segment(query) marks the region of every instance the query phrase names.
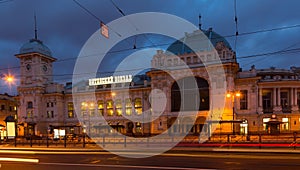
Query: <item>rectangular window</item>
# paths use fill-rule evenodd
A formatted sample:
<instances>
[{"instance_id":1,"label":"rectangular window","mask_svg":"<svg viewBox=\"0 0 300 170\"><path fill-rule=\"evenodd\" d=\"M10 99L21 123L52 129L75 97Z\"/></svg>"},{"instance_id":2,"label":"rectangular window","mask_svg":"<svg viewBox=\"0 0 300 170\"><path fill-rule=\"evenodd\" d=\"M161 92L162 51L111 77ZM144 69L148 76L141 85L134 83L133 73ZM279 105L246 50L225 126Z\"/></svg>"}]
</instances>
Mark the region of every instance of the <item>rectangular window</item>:
<instances>
[{"instance_id":1,"label":"rectangular window","mask_svg":"<svg viewBox=\"0 0 300 170\"><path fill-rule=\"evenodd\" d=\"M288 130L289 130L289 118L282 118L281 130L285 131Z\"/></svg>"},{"instance_id":2,"label":"rectangular window","mask_svg":"<svg viewBox=\"0 0 300 170\"><path fill-rule=\"evenodd\" d=\"M131 100L132 99L128 98L126 99L125 100L126 114L127 115L131 115L132 113L132 105Z\"/></svg>"},{"instance_id":3,"label":"rectangular window","mask_svg":"<svg viewBox=\"0 0 300 170\"><path fill-rule=\"evenodd\" d=\"M286 92L280 92L280 99L281 97L280 101L281 99L281 104L282 108L284 108L288 106L289 105L288 100L288 93Z\"/></svg>"},{"instance_id":4,"label":"rectangular window","mask_svg":"<svg viewBox=\"0 0 300 170\"><path fill-rule=\"evenodd\" d=\"M33 111L27 111L27 118L33 118Z\"/></svg>"},{"instance_id":5,"label":"rectangular window","mask_svg":"<svg viewBox=\"0 0 300 170\"><path fill-rule=\"evenodd\" d=\"M116 107L116 112L117 116L122 116L122 101L119 99L117 99L115 103Z\"/></svg>"},{"instance_id":6,"label":"rectangular window","mask_svg":"<svg viewBox=\"0 0 300 170\"><path fill-rule=\"evenodd\" d=\"M280 105L281 103L283 113L290 113L291 111L291 109L288 98L289 98L288 93L289 92L280 92Z\"/></svg>"},{"instance_id":7,"label":"rectangular window","mask_svg":"<svg viewBox=\"0 0 300 170\"><path fill-rule=\"evenodd\" d=\"M135 109L135 113L138 115L141 115L142 113L142 99L140 98L136 98L135 101L134 105Z\"/></svg>"},{"instance_id":8,"label":"rectangular window","mask_svg":"<svg viewBox=\"0 0 300 170\"><path fill-rule=\"evenodd\" d=\"M74 118L74 106L72 102L69 102L67 108L68 106L68 118Z\"/></svg>"},{"instance_id":9,"label":"rectangular window","mask_svg":"<svg viewBox=\"0 0 300 170\"><path fill-rule=\"evenodd\" d=\"M45 112L47 113L47 118L50 118L51 113L50 112L50 111Z\"/></svg>"},{"instance_id":10,"label":"rectangular window","mask_svg":"<svg viewBox=\"0 0 300 170\"><path fill-rule=\"evenodd\" d=\"M9 111L12 112L13 110L13 106L9 106Z\"/></svg>"},{"instance_id":11,"label":"rectangular window","mask_svg":"<svg viewBox=\"0 0 300 170\"><path fill-rule=\"evenodd\" d=\"M29 101L27 104L27 108L33 108L33 102Z\"/></svg>"},{"instance_id":12,"label":"rectangular window","mask_svg":"<svg viewBox=\"0 0 300 170\"><path fill-rule=\"evenodd\" d=\"M113 105L113 100L108 100L106 103L106 108L108 117L109 116L113 116L114 115L114 111L113 108L114 110Z\"/></svg>"},{"instance_id":13,"label":"rectangular window","mask_svg":"<svg viewBox=\"0 0 300 170\"><path fill-rule=\"evenodd\" d=\"M5 105L1 105L1 110L5 110Z\"/></svg>"},{"instance_id":14,"label":"rectangular window","mask_svg":"<svg viewBox=\"0 0 300 170\"><path fill-rule=\"evenodd\" d=\"M247 90L241 90L240 93L241 94L240 99L240 110L247 110L248 109L248 105L247 98L248 97Z\"/></svg>"},{"instance_id":15,"label":"rectangular window","mask_svg":"<svg viewBox=\"0 0 300 170\"><path fill-rule=\"evenodd\" d=\"M263 128L267 133L268 131L268 129L269 127L267 123L270 121L270 118L263 118Z\"/></svg>"},{"instance_id":16,"label":"rectangular window","mask_svg":"<svg viewBox=\"0 0 300 170\"><path fill-rule=\"evenodd\" d=\"M263 97L262 95L263 103L263 112L266 113L272 113L273 111L271 103L272 102L271 98L272 100L271 95L272 97L271 92L272 91L263 91Z\"/></svg>"},{"instance_id":17,"label":"rectangular window","mask_svg":"<svg viewBox=\"0 0 300 170\"><path fill-rule=\"evenodd\" d=\"M54 118L54 111L47 111L47 118Z\"/></svg>"},{"instance_id":18,"label":"rectangular window","mask_svg":"<svg viewBox=\"0 0 300 170\"><path fill-rule=\"evenodd\" d=\"M96 103L98 103L98 114L103 116L104 114L104 104L103 100L100 100Z\"/></svg>"}]
</instances>

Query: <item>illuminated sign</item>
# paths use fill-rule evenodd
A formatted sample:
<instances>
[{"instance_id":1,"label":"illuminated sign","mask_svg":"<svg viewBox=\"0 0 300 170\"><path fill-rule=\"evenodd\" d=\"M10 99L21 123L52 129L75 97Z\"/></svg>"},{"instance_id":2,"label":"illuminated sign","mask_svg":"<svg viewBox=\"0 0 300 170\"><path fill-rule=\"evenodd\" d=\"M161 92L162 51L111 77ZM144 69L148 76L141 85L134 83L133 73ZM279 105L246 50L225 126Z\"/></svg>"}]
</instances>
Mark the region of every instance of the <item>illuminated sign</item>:
<instances>
[{"instance_id":1,"label":"illuminated sign","mask_svg":"<svg viewBox=\"0 0 300 170\"><path fill-rule=\"evenodd\" d=\"M7 136L10 137L15 137L15 122L7 122Z\"/></svg>"},{"instance_id":2,"label":"illuminated sign","mask_svg":"<svg viewBox=\"0 0 300 170\"><path fill-rule=\"evenodd\" d=\"M97 78L89 79L89 86L102 85L109 84L122 83L131 82L132 80L132 75L125 75L121 76L113 76L101 78Z\"/></svg>"}]
</instances>

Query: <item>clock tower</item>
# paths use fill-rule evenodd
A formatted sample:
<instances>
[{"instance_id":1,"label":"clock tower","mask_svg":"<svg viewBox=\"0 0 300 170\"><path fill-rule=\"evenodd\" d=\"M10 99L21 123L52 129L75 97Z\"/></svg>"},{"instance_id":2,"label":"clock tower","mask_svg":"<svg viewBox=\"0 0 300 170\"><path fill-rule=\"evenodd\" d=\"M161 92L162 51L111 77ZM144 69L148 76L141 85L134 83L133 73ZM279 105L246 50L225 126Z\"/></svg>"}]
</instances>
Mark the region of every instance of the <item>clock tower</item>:
<instances>
[{"instance_id":1,"label":"clock tower","mask_svg":"<svg viewBox=\"0 0 300 170\"><path fill-rule=\"evenodd\" d=\"M51 52L47 46L43 44L43 42L37 39L31 39L28 43L24 44L21 48L19 53L15 56L20 59L20 74L21 72L20 81L20 86L26 87L39 86L43 86L52 82L53 82L52 69L52 63L57 60L56 59L52 57L52 56Z\"/></svg>"}]
</instances>

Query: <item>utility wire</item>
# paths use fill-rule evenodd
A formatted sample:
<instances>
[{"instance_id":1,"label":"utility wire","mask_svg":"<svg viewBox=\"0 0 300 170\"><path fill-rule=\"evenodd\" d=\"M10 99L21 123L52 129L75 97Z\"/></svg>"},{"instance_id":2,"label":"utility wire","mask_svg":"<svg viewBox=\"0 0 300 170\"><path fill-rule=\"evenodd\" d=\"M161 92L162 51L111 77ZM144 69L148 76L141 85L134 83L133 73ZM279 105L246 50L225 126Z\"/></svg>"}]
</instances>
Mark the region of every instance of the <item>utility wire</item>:
<instances>
[{"instance_id":1,"label":"utility wire","mask_svg":"<svg viewBox=\"0 0 300 170\"><path fill-rule=\"evenodd\" d=\"M300 24L296 24L296 25L280 27L277 28L267 29L260 30L247 32L243 33L239 33L239 36L245 36L249 35L262 33L276 31L282 30L295 28L299 28L300 26ZM125 49L110 51L105 54L121 53L120 52L130 51L132 50L130 47L129 49ZM63 62L71 60L75 60L78 58L76 57L69 57L71 58L60 59L56 61L56 63L61 62ZM0 72L1 70L14 69L18 69L21 67L19 66L12 66L14 67L4 68L0 68ZM163 43L155 45L160 47L167 46L173 43L167 42L169 43ZM147 46L143 46L137 47L137 49L150 48L155 46L151 45L145 45ZM234 35L228 35L227 36L223 36L225 39L226 37L228 38L236 36ZM81 57L88 57L98 55L100 54L95 54L94 55L84 56ZM246 57L236 57L239 58L252 58L248 56ZM257 54L253 54L255 55L249 55L252 56L257 56ZM268 54L270 53L266 53L264 54ZM193 40L196 41L198 40ZM213 37L212 39L214 39ZM273 51L272 53L274 53ZM103 52L102 54L104 54Z\"/></svg>"},{"instance_id":2,"label":"utility wire","mask_svg":"<svg viewBox=\"0 0 300 170\"><path fill-rule=\"evenodd\" d=\"M288 53L300 53L300 48L292 48L294 49L289 49L283 50L272 52L267 53L263 53L252 55L244 56L238 58L240 59L251 58L264 56L268 56ZM128 72L133 71L144 70L144 68L133 68L135 69L118 70L114 70L108 71L110 70L104 71L99 71L95 73L97 74L108 74L115 73ZM86 73L81 73L75 74L71 73L61 74L53 74L53 77L71 76L76 76L93 74L95 72L84 72ZM17 77L23 75L18 74L20 75L14 75Z\"/></svg>"},{"instance_id":3,"label":"utility wire","mask_svg":"<svg viewBox=\"0 0 300 170\"><path fill-rule=\"evenodd\" d=\"M118 11L122 16L126 16L125 14L118 6L113 0L110 0L110 1L113 5ZM126 19L135 29L138 33L140 33L139 30L135 24L130 20L129 19L127 16ZM141 35L145 37L144 38L148 40L155 48L157 46L144 34ZM136 36L135 38L134 49L136 49Z\"/></svg>"},{"instance_id":4,"label":"utility wire","mask_svg":"<svg viewBox=\"0 0 300 170\"><path fill-rule=\"evenodd\" d=\"M73 2L74 2L85 11L94 18L98 21L104 23L106 22L103 21L89 10L81 4L76 0L73 0ZM107 27L111 30L117 35L120 37L122 37L122 35L110 27L108 25Z\"/></svg>"}]
</instances>

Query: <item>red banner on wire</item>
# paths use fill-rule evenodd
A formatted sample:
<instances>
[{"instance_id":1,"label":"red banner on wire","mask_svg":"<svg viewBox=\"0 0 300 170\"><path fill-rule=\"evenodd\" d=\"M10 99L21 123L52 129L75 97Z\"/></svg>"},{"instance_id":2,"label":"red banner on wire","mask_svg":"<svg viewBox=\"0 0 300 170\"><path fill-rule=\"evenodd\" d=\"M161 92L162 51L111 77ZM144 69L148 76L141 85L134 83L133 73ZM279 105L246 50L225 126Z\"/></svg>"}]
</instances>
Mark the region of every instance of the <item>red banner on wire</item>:
<instances>
[{"instance_id":1,"label":"red banner on wire","mask_svg":"<svg viewBox=\"0 0 300 170\"><path fill-rule=\"evenodd\" d=\"M109 38L109 30L107 26L102 22L101 23L101 33L104 37Z\"/></svg>"}]
</instances>

